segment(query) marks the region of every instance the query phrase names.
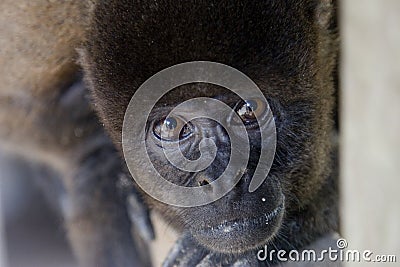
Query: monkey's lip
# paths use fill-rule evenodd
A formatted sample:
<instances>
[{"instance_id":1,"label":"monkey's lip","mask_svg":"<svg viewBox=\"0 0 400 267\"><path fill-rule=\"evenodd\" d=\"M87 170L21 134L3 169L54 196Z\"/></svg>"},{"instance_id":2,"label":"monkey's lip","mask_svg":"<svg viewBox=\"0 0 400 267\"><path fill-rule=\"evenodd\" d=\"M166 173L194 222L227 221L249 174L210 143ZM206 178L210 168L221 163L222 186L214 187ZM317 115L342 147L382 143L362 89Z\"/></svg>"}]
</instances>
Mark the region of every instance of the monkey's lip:
<instances>
[{"instance_id":1,"label":"monkey's lip","mask_svg":"<svg viewBox=\"0 0 400 267\"><path fill-rule=\"evenodd\" d=\"M280 225L284 210L284 201L282 201L274 210L257 217L245 219L240 219L228 221L224 221L216 226L207 226L199 230L192 231L193 236L203 245L212 247L215 250L225 253L240 253L259 246L266 242L275 235Z\"/></svg>"},{"instance_id":2,"label":"monkey's lip","mask_svg":"<svg viewBox=\"0 0 400 267\"><path fill-rule=\"evenodd\" d=\"M201 230L204 231L211 231L215 233L228 233L237 230L241 230L237 228L242 228L253 227L259 225L267 225L273 221L283 210L283 202L272 211L268 213L264 213L262 216L250 219L235 220L229 221L225 221L220 224L216 226L209 226L205 229Z\"/></svg>"}]
</instances>

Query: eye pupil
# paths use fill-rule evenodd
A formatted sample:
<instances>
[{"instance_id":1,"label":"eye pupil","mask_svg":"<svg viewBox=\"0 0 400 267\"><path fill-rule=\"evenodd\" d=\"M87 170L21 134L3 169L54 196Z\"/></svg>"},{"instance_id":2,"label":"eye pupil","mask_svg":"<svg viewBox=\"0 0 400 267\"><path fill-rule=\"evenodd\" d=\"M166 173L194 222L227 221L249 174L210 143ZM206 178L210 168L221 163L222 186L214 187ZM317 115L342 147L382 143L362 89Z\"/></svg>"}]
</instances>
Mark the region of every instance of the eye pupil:
<instances>
[{"instance_id":1,"label":"eye pupil","mask_svg":"<svg viewBox=\"0 0 400 267\"><path fill-rule=\"evenodd\" d=\"M185 122L179 118L171 116L159 121L155 124L153 128L153 132L157 138L168 141L175 141L183 139L190 135L193 131L193 128L192 128L190 123Z\"/></svg>"},{"instance_id":2,"label":"eye pupil","mask_svg":"<svg viewBox=\"0 0 400 267\"><path fill-rule=\"evenodd\" d=\"M171 117L167 118L166 118L164 122L164 125L167 130L173 130L177 127L177 123L178 124L176 119Z\"/></svg>"},{"instance_id":3,"label":"eye pupil","mask_svg":"<svg viewBox=\"0 0 400 267\"><path fill-rule=\"evenodd\" d=\"M253 112L257 110L258 106L257 102L253 100L247 100L246 103L247 111L249 112Z\"/></svg>"},{"instance_id":4,"label":"eye pupil","mask_svg":"<svg viewBox=\"0 0 400 267\"><path fill-rule=\"evenodd\" d=\"M241 117L242 121L247 122L245 123L250 123L256 120L257 116L259 119L265 111L267 106L266 105L262 100L258 99L247 99L244 103L243 102L241 107L237 110L237 114Z\"/></svg>"},{"instance_id":5,"label":"eye pupil","mask_svg":"<svg viewBox=\"0 0 400 267\"><path fill-rule=\"evenodd\" d=\"M255 118L255 114L254 113L257 109L258 106L256 102L251 100L248 100L238 111L238 115L245 119L251 119Z\"/></svg>"}]
</instances>

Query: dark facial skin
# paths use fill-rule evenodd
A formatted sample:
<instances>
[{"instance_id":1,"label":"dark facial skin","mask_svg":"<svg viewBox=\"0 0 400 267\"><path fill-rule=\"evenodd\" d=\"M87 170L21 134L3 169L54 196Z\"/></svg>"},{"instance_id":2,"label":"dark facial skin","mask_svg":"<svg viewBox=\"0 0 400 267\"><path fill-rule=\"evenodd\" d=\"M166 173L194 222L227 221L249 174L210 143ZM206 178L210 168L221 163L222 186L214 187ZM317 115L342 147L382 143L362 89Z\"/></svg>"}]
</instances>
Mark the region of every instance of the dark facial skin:
<instances>
[{"instance_id":1,"label":"dark facial skin","mask_svg":"<svg viewBox=\"0 0 400 267\"><path fill-rule=\"evenodd\" d=\"M178 208L159 204L155 205L156 209L167 216L168 220L179 228L189 230L199 243L210 249L225 253L238 253L246 251L264 243L272 237L280 226L284 212L284 197L279 180L272 171L270 176L256 192L252 193L248 191L249 183L257 165L261 148L261 141L260 130L266 127L265 122L261 119L258 125L255 119L249 119L250 113L247 118L243 116L249 138L250 148L250 157L245 174L233 190L222 198L208 205L190 208ZM177 103L171 99L183 99L197 97L212 97L224 102L239 113L245 104L237 95L208 84L183 85L167 96L155 107L150 115L146 137L148 153L155 167L162 177L176 184L184 186L198 186L209 184L220 176L227 166L230 158L230 139L227 133L221 125L209 119L196 119L190 122L182 134L172 132L169 136L167 133L172 131L164 128L165 138L160 130L167 115ZM206 136L212 139L218 148L216 158L206 170L195 173L190 173L179 170L168 162L163 152L172 142L179 142L182 153L189 159L197 159L199 155L199 143ZM256 111L261 118L267 111L267 106L262 106L261 101ZM180 117L168 117L176 124L182 123ZM200 93L194 94L188 94L182 93L195 90ZM147 169L143 168L142 176L147 176ZM204 216L207 214L218 214L218 216ZM162 140L166 143L163 148ZM232 127L236 124L233 120Z\"/></svg>"},{"instance_id":2,"label":"dark facial skin","mask_svg":"<svg viewBox=\"0 0 400 267\"><path fill-rule=\"evenodd\" d=\"M106 1L97 4L94 10L88 40L82 59L97 111L116 145L121 149L121 135L123 118L127 106L136 89L148 78L164 68L187 61L205 60L223 63L238 69L255 81L267 99L274 114L277 133L277 146L274 162L265 182L252 194L247 189L259 157L262 125L248 130L251 147L251 153L245 174L235 188L225 196L212 204L194 208L180 208L166 205L146 196L146 201L178 229L185 233L179 246L189 251L204 248L207 253L222 253L227 255L216 257L221 261L232 263L239 257L255 258L254 249L271 243L278 249L302 248L322 235L338 229L336 172L332 171L334 167L335 150L332 143L335 91L333 80L336 61L337 44L334 29L333 11L329 1L235 1L231 3L214 1L143 1L133 4L128 1ZM192 121L197 134L208 132L218 145L217 158L209 168L197 174L186 174L169 165L161 153L162 149L157 143L156 124L165 119L167 112L181 101L199 96L218 98L233 107L241 100L221 89L205 84L183 86L156 105L148 124L146 144L156 169L169 181L194 187L213 181L223 170L229 158L229 139L220 127L206 120ZM189 159L196 156L199 139L190 136L180 140L181 148ZM166 264L184 266L184 256L178 253L171 257ZM195 255L196 263L200 262L203 256Z\"/></svg>"}]
</instances>

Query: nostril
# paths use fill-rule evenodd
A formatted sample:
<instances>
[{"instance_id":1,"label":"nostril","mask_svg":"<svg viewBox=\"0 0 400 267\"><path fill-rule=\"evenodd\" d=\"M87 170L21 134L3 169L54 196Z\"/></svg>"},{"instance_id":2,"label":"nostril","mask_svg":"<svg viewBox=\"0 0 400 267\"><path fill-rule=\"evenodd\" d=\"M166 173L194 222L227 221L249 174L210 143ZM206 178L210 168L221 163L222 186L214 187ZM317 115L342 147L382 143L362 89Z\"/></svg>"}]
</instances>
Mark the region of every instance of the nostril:
<instances>
[{"instance_id":1,"label":"nostril","mask_svg":"<svg viewBox=\"0 0 400 267\"><path fill-rule=\"evenodd\" d=\"M199 186L204 186L209 184L209 181L205 179L203 180L198 182Z\"/></svg>"}]
</instances>

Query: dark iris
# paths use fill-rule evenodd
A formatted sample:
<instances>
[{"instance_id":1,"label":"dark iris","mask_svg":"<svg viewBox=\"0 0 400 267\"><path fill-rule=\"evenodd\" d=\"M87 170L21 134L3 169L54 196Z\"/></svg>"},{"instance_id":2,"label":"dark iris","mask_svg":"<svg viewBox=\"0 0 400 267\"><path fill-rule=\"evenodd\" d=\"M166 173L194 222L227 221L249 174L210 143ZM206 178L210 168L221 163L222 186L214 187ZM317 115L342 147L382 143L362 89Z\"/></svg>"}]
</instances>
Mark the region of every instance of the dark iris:
<instances>
[{"instance_id":1,"label":"dark iris","mask_svg":"<svg viewBox=\"0 0 400 267\"><path fill-rule=\"evenodd\" d=\"M169 117L164 120L164 126L169 130L174 130L177 126L178 124L176 119L172 117Z\"/></svg>"},{"instance_id":2,"label":"dark iris","mask_svg":"<svg viewBox=\"0 0 400 267\"><path fill-rule=\"evenodd\" d=\"M257 102L253 100L248 100L247 102L246 100L246 105L248 108L248 110L252 112L257 110L258 106Z\"/></svg>"},{"instance_id":3,"label":"dark iris","mask_svg":"<svg viewBox=\"0 0 400 267\"><path fill-rule=\"evenodd\" d=\"M186 123L182 120L176 117L174 117L170 116L165 119L160 121L154 125L153 131L157 138L167 141L176 141L181 140L190 135L191 134L193 129L189 123Z\"/></svg>"},{"instance_id":4,"label":"dark iris","mask_svg":"<svg viewBox=\"0 0 400 267\"><path fill-rule=\"evenodd\" d=\"M252 99L250 100L246 100L244 104L237 110L237 113L241 118L244 122L248 122L255 121L257 117L259 118L263 115L266 110L266 105L262 99Z\"/></svg>"}]
</instances>

